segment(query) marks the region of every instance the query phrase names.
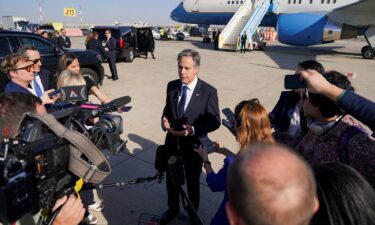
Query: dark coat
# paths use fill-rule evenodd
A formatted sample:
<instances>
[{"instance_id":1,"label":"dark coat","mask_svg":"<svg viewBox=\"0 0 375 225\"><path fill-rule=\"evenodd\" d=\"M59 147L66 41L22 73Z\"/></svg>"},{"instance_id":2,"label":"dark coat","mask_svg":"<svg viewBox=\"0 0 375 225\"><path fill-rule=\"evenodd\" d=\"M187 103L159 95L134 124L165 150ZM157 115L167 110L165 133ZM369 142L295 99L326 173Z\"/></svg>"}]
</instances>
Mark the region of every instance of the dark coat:
<instances>
[{"instance_id":1,"label":"dark coat","mask_svg":"<svg viewBox=\"0 0 375 225\"><path fill-rule=\"evenodd\" d=\"M33 95L29 90L23 87L18 84L11 81L9 81L6 85L4 92L5 93L12 93L10 92L23 93Z\"/></svg>"},{"instance_id":2,"label":"dark coat","mask_svg":"<svg viewBox=\"0 0 375 225\"><path fill-rule=\"evenodd\" d=\"M102 59L106 58L107 53L105 51L102 45L97 39L93 38L89 40L86 45L86 49L88 50L92 50L96 52L102 56Z\"/></svg>"},{"instance_id":3,"label":"dark coat","mask_svg":"<svg viewBox=\"0 0 375 225\"><path fill-rule=\"evenodd\" d=\"M43 89L46 91L52 89L56 89L56 81L54 76L48 71L44 69L41 69L40 73L39 71L39 75L43 86Z\"/></svg>"},{"instance_id":4,"label":"dark coat","mask_svg":"<svg viewBox=\"0 0 375 225\"><path fill-rule=\"evenodd\" d=\"M63 37L64 36L59 36L57 40L57 43L60 48L70 48L71 46L71 42L69 37L67 36L65 36L65 41Z\"/></svg>"},{"instance_id":5,"label":"dark coat","mask_svg":"<svg viewBox=\"0 0 375 225\"><path fill-rule=\"evenodd\" d=\"M369 127L374 133L375 131L375 103L351 91L347 91L342 98L341 97L337 103L339 107ZM374 136L375 132L373 135Z\"/></svg>"},{"instance_id":6,"label":"dark coat","mask_svg":"<svg viewBox=\"0 0 375 225\"><path fill-rule=\"evenodd\" d=\"M114 37L112 36L108 39L110 40L106 40L105 45L105 46L103 47L108 48L107 55L108 58L116 58L116 41Z\"/></svg>"},{"instance_id":7,"label":"dark coat","mask_svg":"<svg viewBox=\"0 0 375 225\"><path fill-rule=\"evenodd\" d=\"M180 147L185 149L195 154L193 151L193 144L197 142L199 136L204 135L217 129L218 129L221 123L218 102L217 90L207 83L199 79L186 110L184 118L178 119L177 115L178 95L181 84L180 80L175 80L168 83L166 104L163 112L163 116L167 117L172 127L176 130L181 130L181 127L184 123L195 127L195 135L190 137L178 138L168 132L164 143L167 148L173 151ZM179 139L180 146L176 143L178 143L177 139Z\"/></svg>"}]
</instances>

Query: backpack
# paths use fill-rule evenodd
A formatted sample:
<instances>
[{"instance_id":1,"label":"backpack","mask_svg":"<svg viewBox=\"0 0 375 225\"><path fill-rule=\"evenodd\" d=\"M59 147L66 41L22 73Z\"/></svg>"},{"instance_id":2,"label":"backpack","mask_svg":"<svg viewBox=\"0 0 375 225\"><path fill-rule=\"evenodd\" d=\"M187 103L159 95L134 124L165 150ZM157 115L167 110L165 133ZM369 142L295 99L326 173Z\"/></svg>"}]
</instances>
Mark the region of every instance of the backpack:
<instances>
[{"instance_id":1,"label":"backpack","mask_svg":"<svg viewBox=\"0 0 375 225\"><path fill-rule=\"evenodd\" d=\"M339 140L338 151L338 155L340 162L344 163L348 165L349 165L348 146L348 144L352 137L353 137L358 134L367 134L367 132L362 128L355 126L350 126L350 127L345 130L345 131L341 136Z\"/></svg>"}]
</instances>

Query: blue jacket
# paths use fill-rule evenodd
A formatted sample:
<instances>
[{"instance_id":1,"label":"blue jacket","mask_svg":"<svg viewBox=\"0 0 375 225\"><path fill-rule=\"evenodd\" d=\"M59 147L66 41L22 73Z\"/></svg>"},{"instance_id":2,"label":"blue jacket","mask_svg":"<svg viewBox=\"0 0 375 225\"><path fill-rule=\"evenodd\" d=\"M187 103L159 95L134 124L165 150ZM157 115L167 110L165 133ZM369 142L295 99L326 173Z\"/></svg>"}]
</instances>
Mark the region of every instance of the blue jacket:
<instances>
[{"instance_id":1,"label":"blue jacket","mask_svg":"<svg viewBox=\"0 0 375 225\"><path fill-rule=\"evenodd\" d=\"M228 200L226 189L227 189L226 182L227 172L230 165L231 165L235 158L235 156L229 156L224 159L224 166L219 170L217 174L213 172L212 172L207 175L206 181L208 185L213 192L224 192L224 197L222 202L219 208L214 217L211 221L210 225L229 225L228 219L227 219L225 207L226 203Z\"/></svg>"},{"instance_id":2,"label":"blue jacket","mask_svg":"<svg viewBox=\"0 0 375 225\"><path fill-rule=\"evenodd\" d=\"M29 90L11 81L10 81L6 84L4 92L5 93L15 92L20 93L24 93L28 94L33 95Z\"/></svg>"},{"instance_id":3,"label":"blue jacket","mask_svg":"<svg viewBox=\"0 0 375 225\"><path fill-rule=\"evenodd\" d=\"M375 132L375 107L375 103L351 91L346 91L346 93L338 100L337 105L342 109L366 125L374 132ZM374 136L375 133L373 135Z\"/></svg>"}]
</instances>

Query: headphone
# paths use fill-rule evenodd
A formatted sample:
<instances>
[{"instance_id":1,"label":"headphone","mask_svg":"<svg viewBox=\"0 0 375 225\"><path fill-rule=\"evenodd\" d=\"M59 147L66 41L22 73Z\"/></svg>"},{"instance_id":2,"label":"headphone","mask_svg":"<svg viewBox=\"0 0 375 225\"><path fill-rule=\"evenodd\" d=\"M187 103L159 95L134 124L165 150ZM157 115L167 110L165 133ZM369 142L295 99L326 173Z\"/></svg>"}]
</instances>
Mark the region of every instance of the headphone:
<instances>
[{"instance_id":1,"label":"headphone","mask_svg":"<svg viewBox=\"0 0 375 225\"><path fill-rule=\"evenodd\" d=\"M314 134L318 136L321 136L328 132L331 129L345 116L343 115L341 115L333 121L330 122L314 121L309 124L308 125L308 129Z\"/></svg>"}]
</instances>

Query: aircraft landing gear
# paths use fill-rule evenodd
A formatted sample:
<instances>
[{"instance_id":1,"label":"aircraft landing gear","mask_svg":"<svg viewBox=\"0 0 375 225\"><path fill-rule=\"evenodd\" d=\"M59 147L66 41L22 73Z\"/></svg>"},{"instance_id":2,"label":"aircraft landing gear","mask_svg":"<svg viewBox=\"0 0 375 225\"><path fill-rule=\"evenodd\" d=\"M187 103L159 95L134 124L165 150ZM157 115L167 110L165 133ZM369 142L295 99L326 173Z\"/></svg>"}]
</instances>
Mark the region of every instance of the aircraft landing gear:
<instances>
[{"instance_id":1,"label":"aircraft landing gear","mask_svg":"<svg viewBox=\"0 0 375 225\"><path fill-rule=\"evenodd\" d=\"M373 59L375 56L375 48L374 48L370 46L364 46L361 50L362 55L364 59Z\"/></svg>"}]
</instances>

